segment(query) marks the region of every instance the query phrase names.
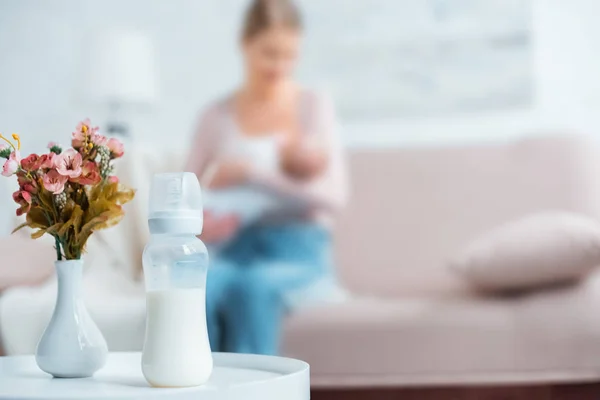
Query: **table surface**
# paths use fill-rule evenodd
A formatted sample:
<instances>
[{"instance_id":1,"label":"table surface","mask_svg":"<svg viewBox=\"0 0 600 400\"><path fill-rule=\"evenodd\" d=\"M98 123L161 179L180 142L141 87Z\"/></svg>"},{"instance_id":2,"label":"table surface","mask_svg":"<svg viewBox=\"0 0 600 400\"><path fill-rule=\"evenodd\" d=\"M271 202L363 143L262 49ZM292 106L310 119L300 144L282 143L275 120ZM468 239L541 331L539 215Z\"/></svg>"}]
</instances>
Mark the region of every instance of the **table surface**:
<instances>
[{"instance_id":1,"label":"table surface","mask_svg":"<svg viewBox=\"0 0 600 400\"><path fill-rule=\"evenodd\" d=\"M157 399L236 400L240 399L249 400L306 400L310 399L309 366L304 362L288 358L220 353L213 353L214 363L213 373L207 385L190 388L151 388L141 373L141 353L110 353L105 367L99 371L91 378L67 379L54 378L38 369L33 356L0 357L0 399Z\"/></svg>"}]
</instances>

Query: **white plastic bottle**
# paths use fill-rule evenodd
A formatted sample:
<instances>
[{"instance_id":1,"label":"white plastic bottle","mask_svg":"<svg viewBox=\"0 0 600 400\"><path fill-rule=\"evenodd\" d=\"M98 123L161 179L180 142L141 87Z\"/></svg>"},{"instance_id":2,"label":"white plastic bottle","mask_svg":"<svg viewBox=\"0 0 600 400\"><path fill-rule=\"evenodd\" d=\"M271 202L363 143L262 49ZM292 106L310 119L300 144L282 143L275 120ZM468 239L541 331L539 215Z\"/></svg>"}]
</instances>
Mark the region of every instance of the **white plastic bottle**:
<instances>
[{"instance_id":1,"label":"white plastic bottle","mask_svg":"<svg viewBox=\"0 0 600 400\"><path fill-rule=\"evenodd\" d=\"M208 257L205 245L196 236L202 231L202 203L200 186L195 174L189 173L155 174L150 194L149 223L151 238L144 251L143 261L146 289L146 329L142 360L142 371L147 381L155 387L185 387L202 385L207 382L212 372L213 364L206 325L205 294Z\"/></svg>"}]
</instances>

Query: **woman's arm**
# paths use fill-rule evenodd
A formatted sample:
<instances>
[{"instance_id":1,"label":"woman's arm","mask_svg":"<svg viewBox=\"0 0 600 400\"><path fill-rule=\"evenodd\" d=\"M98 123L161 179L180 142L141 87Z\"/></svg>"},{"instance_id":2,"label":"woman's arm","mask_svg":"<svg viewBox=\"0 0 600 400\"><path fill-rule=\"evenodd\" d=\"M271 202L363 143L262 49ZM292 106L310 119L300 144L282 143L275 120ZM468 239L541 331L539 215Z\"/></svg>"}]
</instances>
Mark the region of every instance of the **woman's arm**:
<instances>
[{"instance_id":1,"label":"woman's arm","mask_svg":"<svg viewBox=\"0 0 600 400\"><path fill-rule=\"evenodd\" d=\"M219 145L219 132L221 117L220 104L215 104L206 109L201 115L197 124L188 156L185 169L186 171L195 173L202 184L206 184L214 173L214 155L217 153Z\"/></svg>"},{"instance_id":2,"label":"woman's arm","mask_svg":"<svg viewBox=\"0 0 600 400\"><path fill-rule=\"evenodd\" d=\"M280 171L271 171L252 169L249 177L250 181L268 187L281 195L291 197L305 203L310 207L317 208L326 208L334 211L344 206L346 202L348 187L346 166L343 148L340 137L337 121L332 103L325 97L312 94L312 111L306 116L310 119L308 126L311 131L305 135L309 140L313 140L324 148L327 158L326 168L320 175L308 180L301 180L295 179Z\"/></svg>"}]
</instances>

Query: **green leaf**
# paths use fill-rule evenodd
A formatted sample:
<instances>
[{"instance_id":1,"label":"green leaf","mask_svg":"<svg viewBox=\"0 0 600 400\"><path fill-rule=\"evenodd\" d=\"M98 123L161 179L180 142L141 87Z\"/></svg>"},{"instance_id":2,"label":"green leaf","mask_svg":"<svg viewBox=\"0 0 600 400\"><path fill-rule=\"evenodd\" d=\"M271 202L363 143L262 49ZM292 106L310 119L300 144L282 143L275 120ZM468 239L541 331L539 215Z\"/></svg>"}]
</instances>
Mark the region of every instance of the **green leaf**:
<instances>
[{"instance_id":1,"label":"green leaf","mask_svg":"<svg viewBox=\"0 0 600 400\"><path fill-rule=\"evenodd\" d=\"M9 158L12 151L12 148L8 147L1 150L0 151L0 157L7 159Z\"/></svg>"},{"instance_id":2,"label":"green leaf","mask_svg":"<svg viewBox=\"0 0 600 400\"><path fill-rule=\"evenodd\" d=\"M55 145L50 148L50 151L58 155L62 153L62 148L59 146Z\"/></svg>"}]
</instances>

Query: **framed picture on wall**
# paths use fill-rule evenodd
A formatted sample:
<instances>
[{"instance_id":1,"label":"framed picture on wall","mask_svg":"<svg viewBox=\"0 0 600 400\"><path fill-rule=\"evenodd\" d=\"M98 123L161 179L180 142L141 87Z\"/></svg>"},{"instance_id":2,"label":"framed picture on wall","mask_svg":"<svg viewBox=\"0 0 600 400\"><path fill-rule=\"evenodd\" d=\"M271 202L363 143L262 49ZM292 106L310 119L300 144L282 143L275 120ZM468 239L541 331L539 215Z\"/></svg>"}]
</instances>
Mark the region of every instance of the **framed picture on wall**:
<instances>
[{"instance_id":1,"label":"framed picture on wall","mask_svg":"<svg viewBox=\"0 0 600 400\"><path fill-rule=\"evenodd\" d=\"M360 119L437 116L474 111L525 108L531 106L534 93L532 55L532 0L386 0L328 0L324 1L306 1L302 3L307 15L306 55L300 73L305 80L324 84L332 91L342 115L345 119Z\"/></svg>"}]
</instances>

